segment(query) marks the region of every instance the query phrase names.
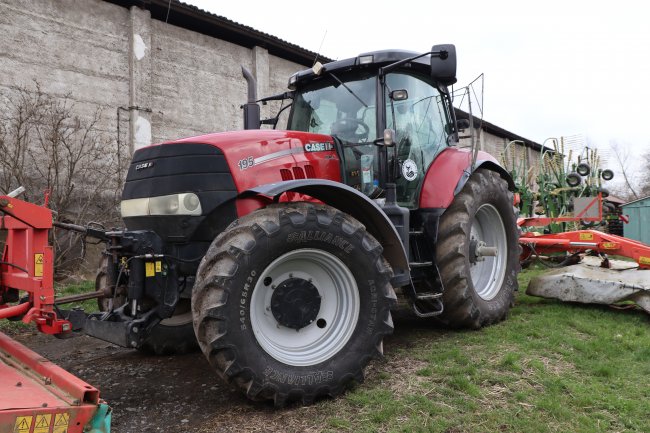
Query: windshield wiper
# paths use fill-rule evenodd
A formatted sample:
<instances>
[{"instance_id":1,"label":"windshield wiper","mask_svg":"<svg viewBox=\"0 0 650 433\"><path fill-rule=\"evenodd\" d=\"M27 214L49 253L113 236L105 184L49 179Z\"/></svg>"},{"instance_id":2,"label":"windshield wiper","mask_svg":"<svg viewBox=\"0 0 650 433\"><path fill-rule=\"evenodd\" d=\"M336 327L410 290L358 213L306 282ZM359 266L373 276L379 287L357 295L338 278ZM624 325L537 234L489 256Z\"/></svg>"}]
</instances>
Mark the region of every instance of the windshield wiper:
<instances>
[{"instance_id":1,"label":"windshield wiper","mask_svg":"<svg viewBox=\"0 0 650 433\"><path fill-rule=\"evenodd\" d=\"M331 76L340 84L352 95L366 108L368 108L368 106L359 96L355 94L353 90L351 89L342 81L335 75L332 72L326 71Z\"/></svg>"},{"instance_id":2,"label":"windshield wiper","mask_svg":"<svg viewBox=\"0 0 650 433\"><path fill-rule=\"evenodd\" d=\"M326 69L320 62L316 62L312 68L314 75L319 76L324 72L326 72L333 78L361 103L365 108L369 107L359 96L334 74Z\"/></svg>"}]
</instances>

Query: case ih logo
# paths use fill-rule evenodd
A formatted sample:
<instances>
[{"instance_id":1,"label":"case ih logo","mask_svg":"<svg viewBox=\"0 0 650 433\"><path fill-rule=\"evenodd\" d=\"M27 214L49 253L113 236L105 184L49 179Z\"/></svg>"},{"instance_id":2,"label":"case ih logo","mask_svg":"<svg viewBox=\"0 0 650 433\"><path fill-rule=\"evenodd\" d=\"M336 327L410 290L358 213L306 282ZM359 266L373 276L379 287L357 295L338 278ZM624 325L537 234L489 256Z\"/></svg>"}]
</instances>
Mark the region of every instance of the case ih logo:
<instances>
[{"instance_id":1,"label":"case ih logo","mask_svg":"<svg viewBox=\"0 0 650 433\"><path fill-rule=\"evenodd\" d=\"M332 143L326 142L322 142L324 143L309 143L304 145L304 150L307 152L313 152L328 151L333 149L333 147Z\"/></svg>"},{"instance_id":2,"label":"case ih logo","mask_svg":"<svg viewBox=\"0 0 650 433\"><path fill-rule=\"evenodd\" d=\"M149 168L153 167L154 163L150 161L150 162L141 163L136 165L135 169L137 170L135 171L140 171L140 170Z\"/></svg>"}]
</instances>

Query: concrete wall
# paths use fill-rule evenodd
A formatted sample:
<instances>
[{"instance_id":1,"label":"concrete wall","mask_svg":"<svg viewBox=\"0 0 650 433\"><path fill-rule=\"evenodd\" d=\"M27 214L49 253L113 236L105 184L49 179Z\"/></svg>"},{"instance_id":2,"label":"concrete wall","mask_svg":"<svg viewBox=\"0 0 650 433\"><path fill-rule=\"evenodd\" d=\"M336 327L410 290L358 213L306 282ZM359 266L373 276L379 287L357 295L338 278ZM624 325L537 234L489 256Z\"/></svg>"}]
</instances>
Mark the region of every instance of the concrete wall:
<instances>
[{"instance_id":1,"label":"concrete wall","mask_svg":"<svg viewBox=\"0 0 650 433\"><path fill-rule=\"evenodd\" d=\"M529 183L535 187L535 180L540 169L541 153L533 148L523 146L522 142L516 141L507 146L514 139L497 136L486 131L474 127L474 130L480 150L485 151L493 156L503 165L509 170L513 169L514 164L519 171L525 167L528 174ZM462 138L458 147L471 147L471 138ZM470 136L469 129L460 134L462 136ZM521 161L525 160L525 164Z\"/></svg>"},{"instance_id":2,"label":"concrete wall","mask_svg":"<svg viewBox=\"0 0 650 433\"><path fill-rule=\"evenodd\" d=\"M152 19L148 11L137 8L128 9L99 0L42 0L31 2L16 0L0 0L0 93L10 99L20 87L34 88L35 80L46 93L59 97L70 96L79 115L88 117L98 109L102 111L101 130L117 142L118 116L121 120L119 140L137 148L151 143L180 137L243 128L242 115L239 106L246 101L246 84L241 75L240 64L252 70L258 81L258 95L265 95L284 91L290 74L305 67L271 55L261 47L250 49ZM269 106L262 113L271 114Z\"/></svg>"},{"instance_id":3,"label":"concrete wall","mask_svg":"<svg viewBox=\"0 0 650 433\"><path fill-rule=\"evenodd\" d=\"M116 107L128 105L129 86L128 37L128 23L129 11L103 2L42 0L35 2L26 2L18 0L1 0L0 6L0 93L8 98L15 97L17 87L25 87L33 89L37 81L45 93L62 98L70 94L79 115L89 115L99 108L103 110L104 120L100 126L104 131L116 132Z\"/></svg>"}]
</instances>

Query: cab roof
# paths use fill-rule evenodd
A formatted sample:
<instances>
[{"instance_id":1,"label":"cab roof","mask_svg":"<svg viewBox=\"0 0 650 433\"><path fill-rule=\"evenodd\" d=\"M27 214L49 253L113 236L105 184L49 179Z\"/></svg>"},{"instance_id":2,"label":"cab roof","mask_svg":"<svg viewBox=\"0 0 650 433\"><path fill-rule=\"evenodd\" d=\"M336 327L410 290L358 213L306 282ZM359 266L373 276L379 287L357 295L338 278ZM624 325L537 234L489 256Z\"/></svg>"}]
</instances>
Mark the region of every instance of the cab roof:
<instances>
[{"instance_id":1,"label":"cab roof","mask_svg":"<svg viewBox=\"0 0 650 433\"><path fill-rule=\"evenodd\" d=\"M357 69L364 69L375 70L381 67L412 57L416 56L421 53L412 51L402 50L379 50L360 54L355 57L330 62L323 65L323 72L345 72ZM318 77L312 69L305 69L294 74L289 81L290 85L299 86L302 84L309 82ZM402 67L408 68L412 68L426 72L430 69L430 56L427 55L406 64Z\"/></svg>"}]
</instances>

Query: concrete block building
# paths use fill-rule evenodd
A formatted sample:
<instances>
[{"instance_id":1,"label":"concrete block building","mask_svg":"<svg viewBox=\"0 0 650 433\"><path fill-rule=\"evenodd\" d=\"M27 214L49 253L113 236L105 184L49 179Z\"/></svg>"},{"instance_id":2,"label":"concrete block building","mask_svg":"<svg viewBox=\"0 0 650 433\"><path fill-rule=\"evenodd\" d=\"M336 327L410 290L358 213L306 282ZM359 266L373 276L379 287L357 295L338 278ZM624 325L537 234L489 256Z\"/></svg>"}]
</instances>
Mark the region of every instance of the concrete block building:
<instances>
[{"instance_id":1,"label":"concrete block building","mask_svg":"<svg viewBox=\"0 0 650 433\"><path fill-rule=\"evenodd\" d=\"M317 54L289 42L175 0L42 0L31 2L16 0L0 0L0 95L8 98L20 88L29 88L37 83L45 93L58 97L69 97L77 113L83 117L101 110L100 130L114 143L128 143L131 151L154 142L181 137L242 128L241 104L246 100L246 84L241 73L241 64L252 71L258 83L258 96L286 91L288 77L295 71L312 66ZM480 147L500 158L506 143L515 139L533 161L543 146L484 121L478 134ZM319 60L324 63L331 60L320 55ZM262 114L271 114L266 106Z\"/></svg>"}]
</instances>

